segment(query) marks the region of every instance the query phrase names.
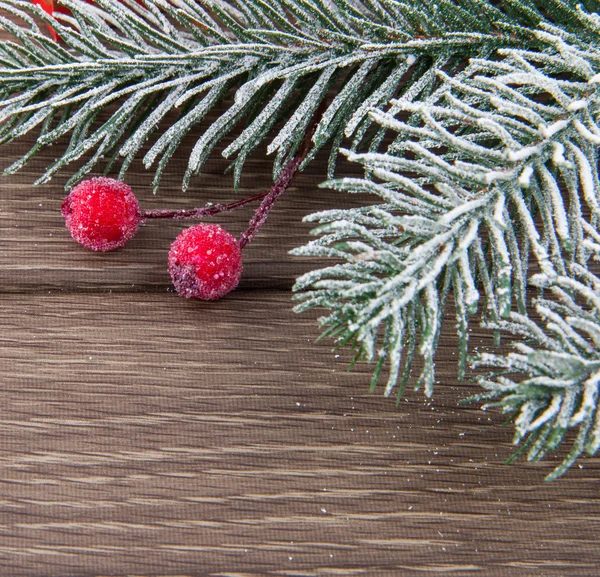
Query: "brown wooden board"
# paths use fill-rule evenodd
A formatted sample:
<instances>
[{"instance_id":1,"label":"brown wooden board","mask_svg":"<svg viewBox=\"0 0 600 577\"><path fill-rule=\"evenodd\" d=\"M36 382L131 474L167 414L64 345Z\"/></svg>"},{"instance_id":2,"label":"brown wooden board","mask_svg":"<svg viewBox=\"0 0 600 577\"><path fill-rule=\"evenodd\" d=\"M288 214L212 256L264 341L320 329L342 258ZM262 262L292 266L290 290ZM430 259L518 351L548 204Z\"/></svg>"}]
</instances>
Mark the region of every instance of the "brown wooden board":
<instances>
[{"instance_id":1,"label":"brown wooden board","mask_svg":"<svg viewBox=\"0 0 600 577\"><path fill-rule=\"evenodd\" d=\"M289 256L288 250L307 241L310 226L299 221L308 212L365 201L316 189L324 174L324 158L312 164L277 206L258 238L246 251L244 279L236 292L217 303L188 302L172 293L166 268L167 250L183 223L149 222L125 248L112 254L91 254L70 240L59 211L66 174L39 189L30 185L57 153L48 148L20 174L0 180L0 509L0 577L157 576L382 576L449 575L591 577L600 574L599 459L585 459L563 478L549 485L542 482L558 461L504 466L512 451L510 427L502 427L504 416L457 404L476 389L456 383L454 319L448 318L437 362L438 383L432 400L409 390L399 403L368 392L369 366L347 373L349 353L332 351L330 342L316 343L318 313L293 314L290 290L294 277L318 264ZM135 166L128 178L145 207L190 207L210 201L224 202L265 189L270 184L270 161L257 153L250 162L239 194L231 190L231 176L222 176L224 162L215 158L187 194L178 188L186 157L184 151L172 165L158 197L150 195L150 177ZM0 149L0 168L9 164L31 145L34 137ZM249 208L216 219L238 234L251 214ZM471 346L489 346L489 336L474 329Z\"/></svg>"}]
</instances>

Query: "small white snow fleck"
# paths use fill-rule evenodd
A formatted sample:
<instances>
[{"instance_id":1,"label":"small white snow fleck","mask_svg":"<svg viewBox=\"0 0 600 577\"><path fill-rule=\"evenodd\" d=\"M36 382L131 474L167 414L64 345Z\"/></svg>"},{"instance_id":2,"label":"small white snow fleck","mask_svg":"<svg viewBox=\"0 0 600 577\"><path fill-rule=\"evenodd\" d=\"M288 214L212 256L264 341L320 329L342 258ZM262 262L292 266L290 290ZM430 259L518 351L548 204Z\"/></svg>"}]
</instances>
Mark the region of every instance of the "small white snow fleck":
<instances>
[{"instance_id":1,"label":"small white snow fleck","mask_svg":"<svg viewBox=\"0 0 600 577\"><path fill-rule=\"evenodd\" d=\"M577 101L572 101L567 107L567 111L574 112L580 110L587 107L588 105L588 101L586 100L575 100Z\"/></svg>"}]
</instances>

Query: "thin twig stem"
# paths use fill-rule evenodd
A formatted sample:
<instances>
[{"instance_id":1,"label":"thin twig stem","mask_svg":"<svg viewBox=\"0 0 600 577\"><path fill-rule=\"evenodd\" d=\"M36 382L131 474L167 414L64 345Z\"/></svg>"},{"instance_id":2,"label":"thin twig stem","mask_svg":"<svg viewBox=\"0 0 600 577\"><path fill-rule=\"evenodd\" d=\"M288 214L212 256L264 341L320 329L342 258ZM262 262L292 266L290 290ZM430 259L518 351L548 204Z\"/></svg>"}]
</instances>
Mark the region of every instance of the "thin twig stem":
<instances>
[{"instance_id":1,"label":"thin twig stem","mask_svg":"<svg viewBox=\"0 0 600 577\"><path fill-rule=\"evenodd\" d=\"M296 155L282 171L278 178L257 209L246 230L241 234L239 243L241 249L250 242L266 220L271 209L278 198L290 185L302 161L302 155Z\"/></svg>"},{"instance_id":2,"label":"thin twig stem","mask_svg":"<svg viewBox=\"0 0 600 577\"><path fill-rule=\"evenodd\" d=\"M146 210L142 211L142 216L143 220L152 219L195 219L215 215L222 212L229 211L247 204L256 200L259 200L267 196L268 193L260 193L249 197L248 197L226 204L219 204L208 206L201 208L173 210L166 209L154 210Z\"/></svg>"},{"instance_id":3,"label":"thin twig stem","mask_svg":"<svg viewBox=\"0 0 600 577\"><path fill-rule=\"evenodd\" d=\"M289 187L302 162L308 153L310 146L311 140L317 125L317 120L322 114L325 109L325 100L319 106L314 115L311 129L307 131L300 146L300 150L292 160L284 167L279 176L257 209L246 230L240 236L239 244L240 248L244 248L254 237L260 228L266 221L269 213L276 201Z\"/></svg>"}]
</instances>

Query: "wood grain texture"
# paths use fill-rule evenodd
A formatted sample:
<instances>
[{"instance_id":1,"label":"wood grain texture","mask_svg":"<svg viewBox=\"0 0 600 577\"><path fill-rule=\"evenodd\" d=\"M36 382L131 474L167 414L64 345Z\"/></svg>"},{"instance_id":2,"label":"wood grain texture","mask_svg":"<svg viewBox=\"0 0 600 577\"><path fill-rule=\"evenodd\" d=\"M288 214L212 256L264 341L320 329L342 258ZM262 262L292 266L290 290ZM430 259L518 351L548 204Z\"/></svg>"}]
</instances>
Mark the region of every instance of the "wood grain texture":
<instances>
[{"instance_id":1,"label":"wood grain texture","mask_svg":"<svg viewBox=\"0 0 600 577\"><path fill-rule=\"evenodd\" d=\"M71 242L59 213L65 174L49 185L35 189L30 184L56 154L49 148L20 174L0 180L0 407L0 577L199 576L385 576L446 575L592 577L600 573L599 459L585 459L565 477L548 486L541 480L557 463L502 465L511 452L511 429L500 427L504 417L457 404L474 389L456 384L454 320L447 323L437 363L438 381L433 400L409 391L400 404L368 392L369 367L346 373L348 355L332 353L330 343L316 344L316 314L292 314L290 288L295 277L316 264L288 256L288 250L306 241L310 226L299 222L305 213L362 200L316 189L325 171L322 158L299 176L245 256L244 280L236 293L212 304L187 302L170 292L165 253L182 223L149 223L125 249L107 255L92 254ZM185 149L170 168L159 196L149 194L150 176L135 167L128 179L146 207L182 207L234 200L230 177L222 177L224 162L215 158L189 193L182 195L178 184L185 162ZM270 163L259 154L250 160L240 196L267 188ZM16 159L32 142L32 138L0 150L0 169ZM251 212L247 209L218 219L234 232L241 231ZM489 346L488 335L472 332L472 346Z\"/></svg>"},{"instance_id":2,"label":"wood grain texture","mask_svg":"<svg viewBox=\"0 0 600 577\"><path fill-rule=\"evenodd\" d=\"M595 459L551 486L539 483L553 464L505 467L501 463L510 454L509 431L474 408L456 408L466 389L454 386L452 338L443 340L438 385L433 401L411 394L401 405L365 392L366 371L347 374L344 358L336 359L327 345L315 345L314 317L291 314L288 294L281 292L240 291L229 298L209 305L185 302L170 294L7 294L1 300L3 370L0 467L0 575L413 575L417 573L463 575L472 571L488 575L594 575L598 564L598 467Z\"/></svg>"}]
</instances>

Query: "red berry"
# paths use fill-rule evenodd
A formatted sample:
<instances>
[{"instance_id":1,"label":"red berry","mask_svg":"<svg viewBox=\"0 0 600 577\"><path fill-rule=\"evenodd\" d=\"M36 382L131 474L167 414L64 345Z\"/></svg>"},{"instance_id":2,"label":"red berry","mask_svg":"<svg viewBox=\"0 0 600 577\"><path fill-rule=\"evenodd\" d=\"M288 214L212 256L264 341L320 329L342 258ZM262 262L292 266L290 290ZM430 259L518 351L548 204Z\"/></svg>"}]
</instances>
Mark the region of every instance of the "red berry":
<instances>
[{"instance_id":1,"label":"red berry","mask_svg":"<svg viewBox=\"0 0 600 577\"><path fill-rule=\"evenodd\" d=\"M199 224L183 231L172 244L169 254L169 270L175 287L180 296L187 298L195 298L205 300L216 300L226 295L238 285L242 270L242 258L240 246L236 238L217 224Z\"/></svg>"},{"instance_id":2,"label":"red berry","mask_svg":"<svg viewBox=\"0 0 600 577\"><path fill-rule=\"evenodd\" d=\"M67 227L73 239L87 248L96 251L110 251L121 247L134 236L142 220L139 204L134 194L128 185L120 181L103 177L96 177L83 182L72 189L70 193L63 201L61 209Z\"/></svg>"}]
</instances>

